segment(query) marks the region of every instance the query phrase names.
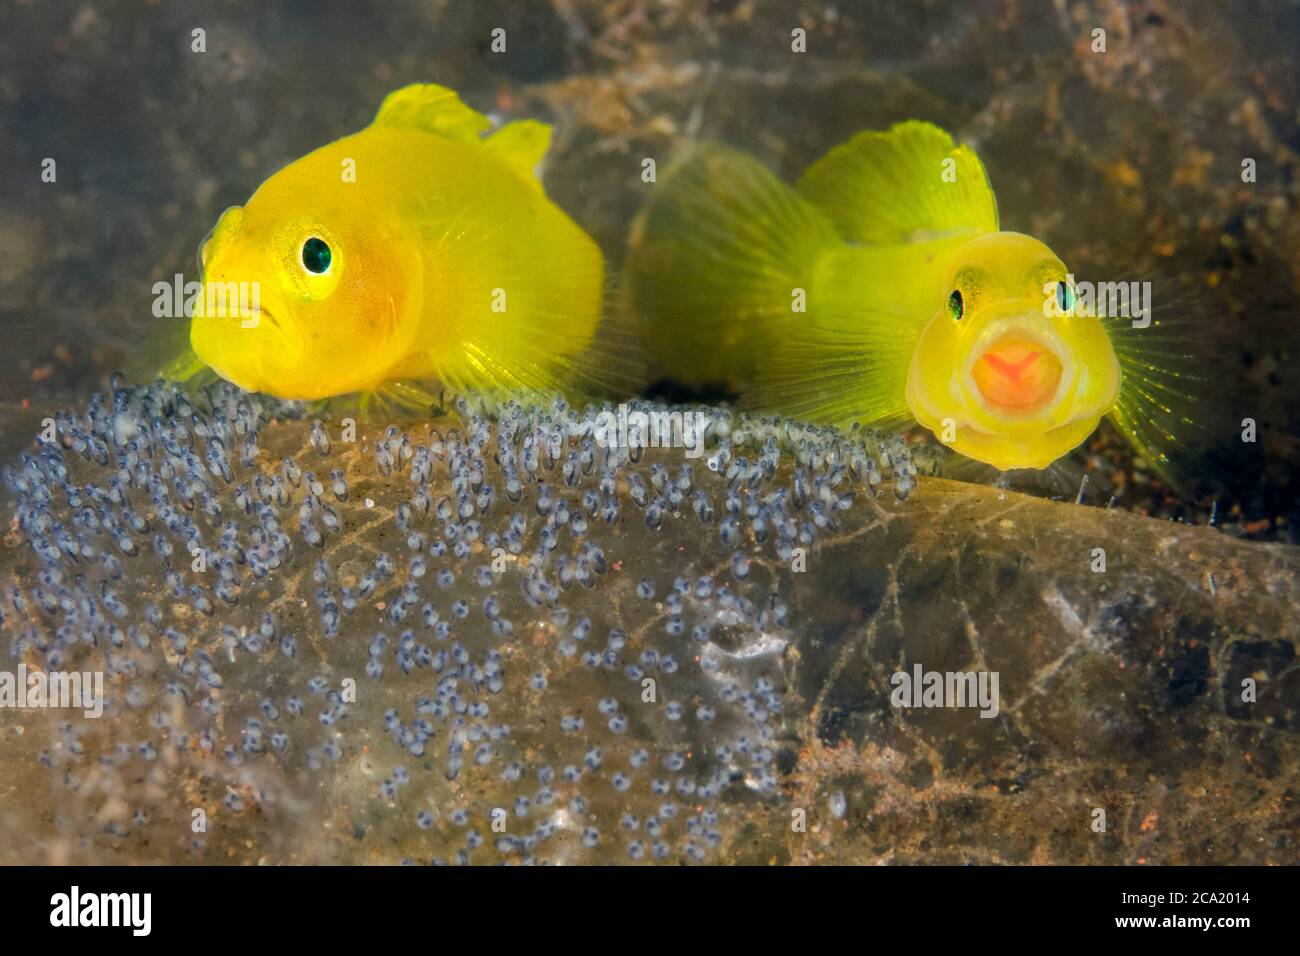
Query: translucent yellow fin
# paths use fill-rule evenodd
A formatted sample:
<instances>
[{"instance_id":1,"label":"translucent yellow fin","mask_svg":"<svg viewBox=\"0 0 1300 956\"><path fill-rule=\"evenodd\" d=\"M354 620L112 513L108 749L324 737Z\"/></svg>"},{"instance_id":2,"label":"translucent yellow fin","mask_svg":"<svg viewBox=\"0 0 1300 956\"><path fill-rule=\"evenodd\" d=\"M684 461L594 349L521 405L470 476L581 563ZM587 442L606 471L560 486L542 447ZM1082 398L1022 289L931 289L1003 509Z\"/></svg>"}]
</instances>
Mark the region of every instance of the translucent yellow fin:
<instances>
[{"instance_id":1,"label":"translucent yellow fin","mask_svg":"<svg viewBox=\"0 0 1300 956\"><path fill-rule=\"evenodd\" d=\"M645 363L637 331L620 296L615 293L612 279L606 277L601 288L600 317L593 331L587 331L586 323L574 321L568 302L537 303L524 321L478 327L462 344L457 356L435 356L439 381L450 396L476 396L545 403L559 394L575 402L624 397L637 393L645 385Z\"/></svg>"},{"instance_id":2,"label":"translucent yellow fin","mask_svg":"<svg viewBox=\"0 0 1300 956\"><path fill-rule=\"evenodd\" d=\"M343 395L306 403L304 408L311 415L336 417L346 415L355 415L361 420L369 422L422 420L439 417L446 413L450 399L444 400L444 393L436 393L423 383L407 380L393 380L371 390Z\"/></svg>"},{"instance_id":3,"label":"translucent yellow fin","mask_svg":"<svg viewBox=\"0 0 1300 956\"><path fill-rule=\"evenodd\" d=\"M641 323L647 350L657 373L684 384L725 384L741 392L773 350L796 338L807 317L793 309L794 297L811 285L815 263L824 250L841 244L832 223L754 158L716 144L692 145L661 174L658 183L646 185L650 197L632 226L625 271L632 305Z\"/></svg>"},{"instance_id":4,"label":"translucent yellow fin","mask_svg":"<svg viewBox=\"0 0 1300 956\"><path fill-rule=\"evenodd\" d=\"M135 344L135 350L127 360L122 371L126 381L135 384L147 384L159 379L201 388L218 381L218 376L200 359L188 345L188 334L181 339L175 329L170 326L162 329L156 328L147 330Z\"/></svg>"},{"instance_id":5,"label":"translucent yellow fin","mask_svg":"<svg viewBox=\"0 0 1300 956\"><path fill-rule=\"evenodd\" d=\"M1223 351L1225 335L1196 289L1189 290L1185 281L1161 282L1155 296L1157 303L1145 327L1126 317L1104 319L1122 374L1120 396L1110 418L1129 442L1166 484L1183 491L1193 471L1192 460L1207 446L1213 434L1222 430L1216 425L1223 412L1211 369L1216 353Z\"/></svg>"},{"instance_id":6,"label":"translucent yellow fin","mask_svg":"<svg viewBox=\"0 0 1300 956\"><path fill-rule=\"evenodd\" d=\"M533 120L520 120L507 123L485 140L484 144L527 181L540 190L541 184L536 170L549 149L552 137L552 131L549 125Z\"/></svg>"},{"instance_id":7,"label":"translucent yellow fin","mask_svg":"<svg viewBox=\"0 0 1300 956\"><path fill-rule=\"evenodd\" d=\"M188 382L200 376L209 367L191 350L187 350L158 371L158 376L169 381Z\"/></svg>"},{"instance_id":8,"label":"translucent yellow fin","mask_svg":"<svg viewBox=\"0 0 1300 956\"><path fill-rule=\"evenodd\" d=\"M127 382L134 384L148 384L161 377L170 381L187 382L197 376L205 366L197 357L190 346L190 321L186 316L174 317L162 317L143 321L129 338L129 352L123 357L121 371Z\"/></svg>"},{"instance_id":9,"label":"translucent yellow fin","mask_svg":"<svg viewBox=\"0 0 1300 956\"><path fill-rule=\"evenodd\" d=\"M436 394L421 383L404 380L398 380L385 383L374 391L382 403L395 410L407 413L417 417L437 417L446 412L446 403L443 393Z\"/></svg>"},{"instance_id":10,"label":"translucent yellow fin","mask_svg":"<svg viewBox=\"0 0 1300 956\"><path fill-rule=\"evenodd\" d=\"M980 159L968 146L955 146L949 133L930 123L910 119L884 132L861 132L829 152L807 170L798 183L798 192L830 218L845 239L860 243L882 245L928 240L966 231L993 232L998 230L997 202Z\"/></svg>"},{"instance_id":11,"label":"translucent yellow fin","mask_svg":"<svg viewBox=\"0 0 1300 956\"><path fill-rule=\"evenodd\" d=\"M464 104L453 90L435 84L412 84L389 94L382 103L373 125L417 129L448 139L466 142L476 141L491 124L487 117Z\"/></svg>"},{"instance_id":12,"label":"translucent yellow fin","mask_svg":"<svg viewBox=\"0 0 1300 956\"><path fill-rule=\"evenodd\" d=\"M835 296L838 304L820 310L798 334L787 337L759 371L753 388L743 397L741 406L752 410L777 412L818 423L848 427L855 423L878 428L897 429L915 422L906 400L906 376L921 326L912 316L856 306L849 297Z\"/></svg>"}]
</instances>

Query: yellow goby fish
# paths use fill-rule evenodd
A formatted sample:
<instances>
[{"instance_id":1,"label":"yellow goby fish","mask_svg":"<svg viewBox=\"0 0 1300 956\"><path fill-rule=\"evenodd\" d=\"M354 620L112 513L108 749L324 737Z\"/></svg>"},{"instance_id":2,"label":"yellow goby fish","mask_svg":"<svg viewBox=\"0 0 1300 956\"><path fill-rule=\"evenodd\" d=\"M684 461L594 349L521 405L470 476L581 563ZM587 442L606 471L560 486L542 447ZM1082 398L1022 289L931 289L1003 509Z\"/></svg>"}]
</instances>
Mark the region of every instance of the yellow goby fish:
<instances>
[{"instance_id":1,"label":"yellow goby fish","mask_svg":"<svg viewBox=\"0 0 1300 956\"><path fill-rule=\"evenodd\" d=\"M226 210L201 248L204 293L198 297L190 329L191 372L204 365L244 389L291 399L319 399L356 392L385 394L405 380L435 379L452 392L565 390L601 376L599 364L584 358L597 329L604 292L604 258L593 240L544 194L535 171L550 145L550 127L530 120L512 122L483 137L491 122L442 86L416 84L389 94L370 127L311 152L270 176L244 205Z\"/></svg>"},{"instance_id":2,"label":"yellow goby fish","mask_svg":"<svg viewBox=\"0 0 1300 956\"><path fill-rule=\"evenodd\" d=\"M1001 230L993 191L978 155L932 124L910 120L883 132L862 132L823 156L791 189L755 159L716 144L696 145L672 165L632 226L626 270L633 306L641 318L647 351L660 372L686 384L722 384L741 393L749 406L843 426L854 421L890 428L918 421L955 452L1001 469L1044 468L1083 442L1107 413L1157 470L1169 464L1171 410L1181 396L1178 373L1152 362L1144 340L1123 324L1106 322L1078 306L1067 267L1049 247L1031 236Z\"/></svg>"}]
</instances>

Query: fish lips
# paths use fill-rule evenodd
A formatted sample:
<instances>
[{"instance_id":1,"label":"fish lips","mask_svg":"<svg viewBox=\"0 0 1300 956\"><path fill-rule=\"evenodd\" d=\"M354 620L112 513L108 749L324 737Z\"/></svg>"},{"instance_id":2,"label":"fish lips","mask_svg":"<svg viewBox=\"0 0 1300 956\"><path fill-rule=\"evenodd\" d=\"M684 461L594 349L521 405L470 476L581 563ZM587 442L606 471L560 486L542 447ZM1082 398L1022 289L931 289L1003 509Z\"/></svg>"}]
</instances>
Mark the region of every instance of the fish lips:
<instances>
[{"instance_id":1,"label":"fish lips","mask_svg":"<svg viewBox=\"0 0 1300 956\"><path fill-rule=\"evenodd\" d=\"M971 342L962 373L963 392L968 402L975 403L986 413L1030 419L1039 416L1049 417L1076 385L1077 369L1070 350L1053 329L1046 327L1040 317L1027 319L1018 315L1005 318L994 318L987 322ZM1014 406L991 400L980 384L976 366L998 355L998 349L1013 344L1041 349L1059 368L1059 376L1051 395L1032 403L1032 407L1018 410ZM1024 366L1028 371L1035 363L1031 361Z\"/></svg>"},{"instance_id":2,"label":"fish lips","mask_svg":"<svg viewBox=\"0 0 1300 956\"><path fill-rule=\"evenodd\" d=\"M278 379L282 374L294 372L302 359L304 344L297 325L289 321L284 321L274 312L264 307L258 310L249 312L231 333L240 349L248 353L264 371L264 377L272 381ZM246 335L248 340L241 341Z\"/></svg>"},{"instance_id":3,"label":"fish lips","mask_svg":"<svg viewBox=\"0 0 1300 956\"><path fill-rule=\"evenodd\" d=\"M248 391L274 391L277 384L296 372L304 353L304 343L295 323L283 320L275 311L261 305L258 309L241 308L238 315L215 317L196 315L195 348L200 357L224 378Z\"/></svg>"}]
</instances>

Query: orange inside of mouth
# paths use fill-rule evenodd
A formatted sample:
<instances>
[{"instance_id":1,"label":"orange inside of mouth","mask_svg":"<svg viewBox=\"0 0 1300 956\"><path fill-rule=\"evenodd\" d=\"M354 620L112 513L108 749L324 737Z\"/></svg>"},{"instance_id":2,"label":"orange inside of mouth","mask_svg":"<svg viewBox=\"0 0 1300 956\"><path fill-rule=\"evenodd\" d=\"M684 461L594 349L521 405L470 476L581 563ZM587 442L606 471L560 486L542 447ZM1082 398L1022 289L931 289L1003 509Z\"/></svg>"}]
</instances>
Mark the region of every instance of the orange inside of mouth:
<instances>
[{"instance_id":1,"label":"orange inside of mouth","mask_svg":"<svg viewBox=\"0 0 1300 956\"><path fill-rule=\"evenodd\" d=\"M1024 413L1036 411L1048 403L1055 394L1062 375L1062 365L1051 351L1037 343L1012 337L1000 340L977 360L972 370L975 384L986 401L996 409L1013 413Z\"/></svg>"}]
</instances>

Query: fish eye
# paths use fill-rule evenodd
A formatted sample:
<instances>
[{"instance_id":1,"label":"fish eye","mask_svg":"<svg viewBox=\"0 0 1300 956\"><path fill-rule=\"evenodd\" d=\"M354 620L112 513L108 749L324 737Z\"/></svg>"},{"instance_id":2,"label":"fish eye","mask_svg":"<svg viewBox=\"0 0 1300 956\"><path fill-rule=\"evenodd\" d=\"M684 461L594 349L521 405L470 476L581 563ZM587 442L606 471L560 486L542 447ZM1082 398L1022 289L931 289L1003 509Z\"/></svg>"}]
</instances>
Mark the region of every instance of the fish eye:
<instances>
[{"instance_id":1,"label":"fish eye","mask_svg":"<svg viewBox=\"0 0 1300 956\"><path fill-rule=\"evenodd\" d=\"M1059 311L1063 314L1071 314L1075 304L1075 295L1073 290L1068 283L1062 280L1057 282L1056 293L1056 300Z\"/></svg>"},{"instance_id":2,"label":"fish eye","mask_svg":"<svg viewBox=\"0 0 1300 956\"><path fill-rule=\"evenodd\" d=\"M950 316L954 321L958 321L962 319L964 312L964 307L963 298L960 290L953 290L947 300L947 306Z\"/></svg>"},{"instance_id":3,"label":"fish eye","mask_svg":"<svg viewBox=\"0 0 1300 956\"><path fill-rule=\"evenodd\" d=\"M314 236L307 239L303 244L301 254L302 263L308 272L319 275L328 272L331 264L332 254L329 245L323 240Z\"/></svg>"}]
</instances>

